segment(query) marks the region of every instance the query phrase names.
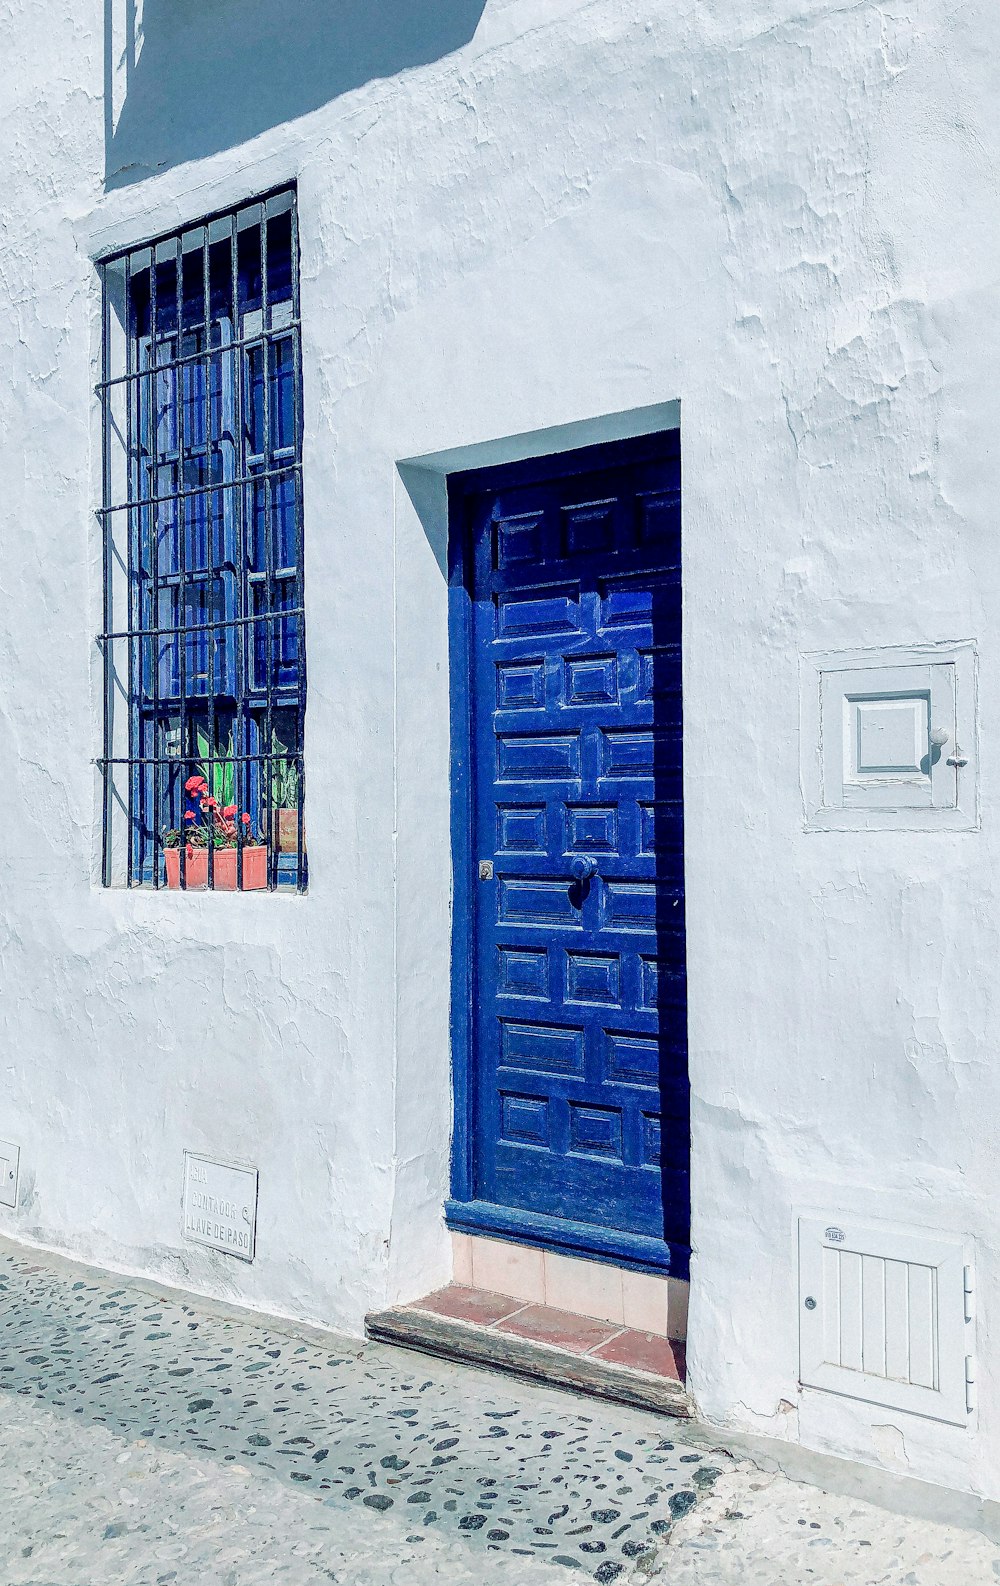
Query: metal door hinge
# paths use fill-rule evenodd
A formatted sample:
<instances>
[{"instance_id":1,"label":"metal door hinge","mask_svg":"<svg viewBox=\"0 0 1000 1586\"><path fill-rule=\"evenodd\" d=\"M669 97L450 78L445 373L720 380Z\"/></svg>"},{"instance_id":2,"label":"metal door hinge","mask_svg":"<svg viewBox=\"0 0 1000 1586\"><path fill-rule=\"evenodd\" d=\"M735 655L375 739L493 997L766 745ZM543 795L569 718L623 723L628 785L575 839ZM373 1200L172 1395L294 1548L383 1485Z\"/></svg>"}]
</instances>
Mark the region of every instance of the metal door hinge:
<instances>
[{"instance_id":1,"label":"metal door hinge","mask_svg":"<svg viewBox=\"0 0 1000 1586\"><path fill-rule=\"evenodd\" d=\"M966 1395L966 1405L967 1413L972 1414L976 1408L975 1356L967 1354L965 1365Z\"/></svg>"},{"instance_id":2,"label":"metal door hinge","mask_svg":"<svg viewBox=\"0 0 1000 1586\"><path fill-rule=\"evenodd\" d=\"M975 1312L975 1281L974 1268L967 1264L964 1268L964 1290L965 1320L968 1324L974 1320Z\"/></svg>"}]
</instances>

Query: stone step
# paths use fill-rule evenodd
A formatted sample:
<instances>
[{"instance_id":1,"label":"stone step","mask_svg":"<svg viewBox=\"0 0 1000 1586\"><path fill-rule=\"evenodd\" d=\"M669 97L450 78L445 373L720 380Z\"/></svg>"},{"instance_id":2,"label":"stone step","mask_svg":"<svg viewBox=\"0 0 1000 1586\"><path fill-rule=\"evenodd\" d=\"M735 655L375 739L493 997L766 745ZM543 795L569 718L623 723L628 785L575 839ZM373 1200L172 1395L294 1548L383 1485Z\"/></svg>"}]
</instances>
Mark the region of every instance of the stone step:
<instances>
[{"instance_id":1,"label":"stone step","mask_svg":"<svg viewBox=\"0 0 1000 1586\"><path fill-rule=\"evenodd\" d=\"M690 1418L695 1410L683 1384L684 1346L664 1338L504 1296L454 1285L406 1305L367 1316L366 1333L372 1339L680 1418Z\"/></svg>"}]
</instances>

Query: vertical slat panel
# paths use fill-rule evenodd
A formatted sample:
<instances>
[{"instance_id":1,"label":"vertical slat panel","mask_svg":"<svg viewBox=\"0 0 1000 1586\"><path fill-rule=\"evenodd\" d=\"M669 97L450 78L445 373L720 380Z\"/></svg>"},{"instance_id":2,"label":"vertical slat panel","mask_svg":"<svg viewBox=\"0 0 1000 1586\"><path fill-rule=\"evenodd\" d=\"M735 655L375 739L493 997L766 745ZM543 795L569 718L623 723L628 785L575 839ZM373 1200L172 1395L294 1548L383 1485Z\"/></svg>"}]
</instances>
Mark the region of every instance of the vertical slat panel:
<instances>
[{"instance_id":1,"label":"vertical slat panel","mask_svg":"<svg viewBox=\"0 0 1000 1586\"><path fill-rule=\"evenodd\" d=\"M909 1381L909 1340L908 1263L888 1259L885 1263L885 1322L886 1334L885 1375L890 1379L902 1382Z\"/></svg>"},{"instance_id":2,"label":"vertical slat panel","mask_svg":"<svg viewBox=\"0 0 1000 1586\"><path fill-rule=\"evenodd\" d=\"M908 1267L909 1360L909 1380L916 1385L932 1388L936 1385L936 1360L934 1312L935 1296L934 1272L931 1268L911 1263Z\"/></svg>"},{"instance_id":3,"label":"vertical slat panel","mask_svg":"<svg viewBox=\"0 0 1000 1586\"><path fill-rule=\"evenodd\" d=\"M864 1372L881 1376L885 1375L886 1347L885 1262L879 1257L865 1254L862 1258L862 1359Z\"/></svg>"},{"instance_id":4,"label":"vertical slat panel","mask_svg":"<svg viewBox=\"0 0 1000 1586\"><path fill-rule=\"evenodd\" d=\"M823 1335L823 1357L825 1361L836 1364L840 1362L840 1305L840 1253L836 1249L824 1247L822 1254L823 1289L821 1298Z\"/></svg>"},{"instance_id":5,"label":"vertical slat panel","mask_svg":"<svg viewBox=\"0 0 1000 1586\"><path fill-rule=\"evenodd\" d=\"M862 1257L854 1252L844 1251L840 1254L840 1364L847 1369L861 1371L863 1359L862 1348L863 1327L862 1314Z\"/></svg>"},{"instance_id":6,"label":"vertical slat panel","mask_svg":"<svg viewBox=\"0 0 1000 1586\"><path fill-rule=\"evenodd\" d=\"M964 1241L919 1230L880 1224L844 1227L805 1217L799 1221L800 1375L801 1384L959 1426L966 1425L970 1411L966 1386L966 1358L976 1350L965 1294L970 1261Z\"/></svg>"}]
</instances>

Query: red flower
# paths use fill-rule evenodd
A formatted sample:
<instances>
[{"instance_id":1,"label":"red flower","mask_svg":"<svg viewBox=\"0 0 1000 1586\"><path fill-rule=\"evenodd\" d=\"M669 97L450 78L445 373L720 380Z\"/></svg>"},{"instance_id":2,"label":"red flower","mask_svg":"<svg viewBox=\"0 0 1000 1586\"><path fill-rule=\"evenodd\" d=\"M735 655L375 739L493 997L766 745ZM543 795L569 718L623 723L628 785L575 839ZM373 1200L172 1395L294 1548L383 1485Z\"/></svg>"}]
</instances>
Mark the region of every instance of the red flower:
<instances>
[{"instance_id":1,"label":"red flower","mask_svg":"<svg viewBox=\"0 0 1000 1586\"><path fill-rule=\"evenodd\" d=\"M185 785L185 789L190 795L204 788L208 787L204 777L199 775L193 775L186 780Z\"/></svg>"},{"instance_id":2,"label":"red flower","mask_svg":"<svg viewBox=\"0 0 1000 1586\"><path fill-rule=\"evenodd\" d=\"M243 823L249 825L251 820L251 816L247 813L242 813L241 819Z\"/></svg>"},{"instance_id":3,"label":"red flower","mask_svg":"<svg viewBox=\"0 0 1000 1586\"><path fill-rule=\"evenodd\" d=\"M214 809L218 807L216 799L210 795L207 795L201 799L201 805L202 809Z\"/></svg>"},{"instance_id":4,"label":"red flower","mask_svg":"<svg viewBox=\"0 0 1000 1586\"><path fill-rule=\"evenodd\" d=\"M227 806L222 809L222 815L226 818L230 818L236 814L237 810L237 806L234 803L233 805Z\"/></svg>"},{"instance_id":5,"label":"red flower","mask_svg":"<svg viewBox=\"0 0 1000 1586\"><path fill-rule=\"evenodd\" d=\"M187 821L194 821L196 818L195 812L190 810L185 812L184 819Z\"/></svg>"}]
</instances>

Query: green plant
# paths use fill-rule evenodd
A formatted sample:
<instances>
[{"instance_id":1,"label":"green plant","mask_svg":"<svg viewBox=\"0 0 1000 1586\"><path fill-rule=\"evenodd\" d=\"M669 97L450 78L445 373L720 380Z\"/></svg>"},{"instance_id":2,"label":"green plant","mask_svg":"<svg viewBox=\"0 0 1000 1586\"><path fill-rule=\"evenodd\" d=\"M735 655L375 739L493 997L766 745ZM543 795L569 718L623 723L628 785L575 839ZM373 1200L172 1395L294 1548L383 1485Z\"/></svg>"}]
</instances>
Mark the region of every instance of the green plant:
<instances>
[{"instance_id":1,"label":"green plant","mask_svg":"<svg viewBox=\"0 0 1000 1586\"><path fill-rule=\"evenodd\" d=\"M276 734L272 733L271 786L271 802L274 809L297 809L299 800L299 772L296 757L288 755L284 745L278 739Z\"/></svg>"},{"instance_id":2,"label":"green plant","mask_svg":"<svg viewBox=\"0 0 1000 1586\"><path fill-rule=\"evenodd\" d=\"M236 777L232 731L220 747L218 753L221 758L213 757L211 741L206 733L196 727L195 737L199 762L198 769L210 793L221 807L233 805L236 799L235 787Z\"/></svg>"}]
</instances>

